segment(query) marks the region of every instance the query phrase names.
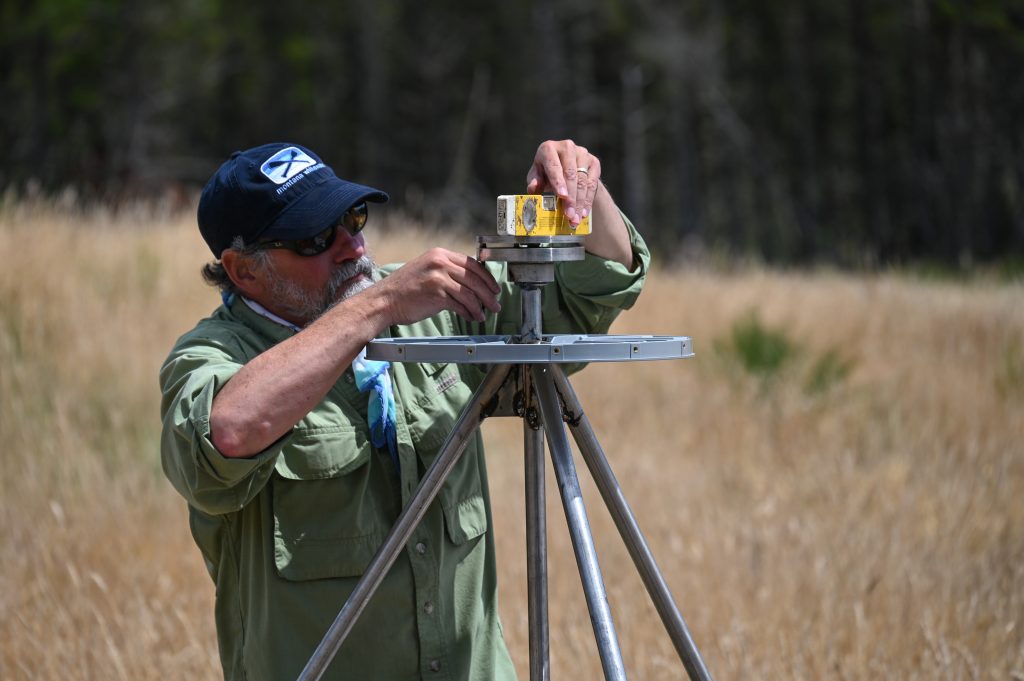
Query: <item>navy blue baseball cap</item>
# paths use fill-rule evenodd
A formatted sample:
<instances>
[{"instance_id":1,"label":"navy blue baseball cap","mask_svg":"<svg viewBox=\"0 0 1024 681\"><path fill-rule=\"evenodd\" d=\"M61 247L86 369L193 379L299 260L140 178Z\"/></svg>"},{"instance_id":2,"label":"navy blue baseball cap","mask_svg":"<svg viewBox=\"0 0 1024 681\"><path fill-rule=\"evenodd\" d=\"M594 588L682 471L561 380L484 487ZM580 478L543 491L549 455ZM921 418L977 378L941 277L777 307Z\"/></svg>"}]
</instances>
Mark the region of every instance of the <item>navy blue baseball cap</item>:
<instances>
[{"instance_id":1,"label":"navy blue baseball cap","mask_svg":"<svg viewBox=\"0 0 1024 681\"><path fill-rule=\"evenodd\" d=\"M385 192L341 179L310 149L296 144L273 143L233 153L208 181L202 193L198 208L199 230L216 258L220 258L222 253L239 236L248 244L260 239L289 240L312 237L336 223L347 210L364 201L385 202L390 198Z\"/></svg>"}]
</instances>

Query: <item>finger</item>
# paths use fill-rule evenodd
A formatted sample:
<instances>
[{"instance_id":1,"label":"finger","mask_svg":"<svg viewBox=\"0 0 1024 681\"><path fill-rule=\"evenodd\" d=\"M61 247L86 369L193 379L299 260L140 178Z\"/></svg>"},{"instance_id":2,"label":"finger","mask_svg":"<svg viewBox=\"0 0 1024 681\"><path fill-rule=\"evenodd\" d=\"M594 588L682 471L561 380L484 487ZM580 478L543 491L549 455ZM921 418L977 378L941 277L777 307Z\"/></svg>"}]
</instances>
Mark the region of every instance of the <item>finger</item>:
<instances>
[{"instance_id":1,"label":"finger","mask_svg":"<svg viewBox=\"0 0 1024 681\"><path fill-rule=\"evenodd\" d=\"M543 168L535 163L531 168L527 175L526 194L535 194L542 193L546 189L542 176Z\"/></svg>"},{"instance_id":2,"label":"finger","mask_svg":"<svg viewBox=\"0 0 1024 681\"><path fill-rule=\"evenodd\" d=\"M576 144L568 140L567 153L571 155L571 160L564 165L572 169L571 173L567 171L567 181L569 185L569 204L564 212L566 216L574 226L578 224L586 214L590 212L590 204L586 203L590 166L589 160L592 156L585 147ZM587 213L581 211L586 205Z\"/></svg>"},{"instance_id":3,"label":"finger","mask_svg":"<svg viewBox=\"0 0 1024 681\"><path fill-rule=\"evenodd\" d=\"M449 298L456 302L466 313L466 318L472 321L484 321L486 317L483 311L483 307L480 300L473 289L467 285L453 281L451 285L446 292Z\"/></svg>"},{"instance_id":4,"label":"finger","mask_svg":"<svg viewBox=\"0 0 1024 681\"><path fill-rule=\"evenodd\" d=\"M589 161L588 169L589 173L585 178L582 185L581 194L579 198L580 219L592 214L594 201L600 184L600 177L601 171L600 162L596 157L591 155Z\"/></svg>"},{"instance_id":5,"label":"finger","mask_svg":"<svg viewBox=\"0 0 1024 681\"><path fill-rule=\"evenodd\" d=\"M482 280L483 280L489 290L496 295L501 292L501 287L488 269L478 260L470 256L466 256L465 264L466 268L472 272Z\"/></svg>"},{"instance_id":6,"label":"finger","mask_svg":"<svg viewBox=\"0 0 1024 681\"><path fill-rule=\"evenodd\" d=\"M444 308L449 310L469 321L477 321L477 318L473 316L471 312L456 298L447 294L446 299L447 303Z\"/></svg>"},{"instance_id":7,"label":"finger","mask_svg":"<svg viewBox=\"0 0 1024 681\"><path fill-rule=\"evenodd\" d=\"M576 225L579 221L577 205L579 191L578 178L583 176L578 170L578 147L572 142L567 140L563 153L563 164L567 189L566 203L564 212L571 224Z\"/></svg>"},{"instance_id":8,"label":"finger","mask_svg":"<svg viewBox=\"0 0 1024 681\"><path fill-rule=\"evenodd\" d=\"M491 273L479 260L468 255L449 251L448 255L451 263L455 268L461 269L466 277L472 277L479 290L486 295L492 297L500 293L501 288Z\"/></svg>"},{"instance_id":9,"label":"finger","mask_svg":"<svg viewBox=\"0 0 1024 681\"><path fill-rule=\"evenodd\" d=\"M446 294L452 294L455 288L464 289L475 299L471 301L463 296L458 299L471 310L475 307L483 306L494 312L500 311L501 307L496 295L500 292L500 287L484 266L470 256L442 249L440 252L445 273L445 282L443 288Z\"/></svg>"},{"instance_id":10,"label":"finger","mask_svg":"<svg viewBox=\"0 0 1024 681\"><path fill-rule=\"evenodd\" d=\"M479 303L493 312L499 312L501 308L496 292L487 280L490 275L485 271L481 274L470 265L461 270L454 271L452 278L457 284L466 288L472 293Z\"/></svg>"},{"instance_id":11,"label":"finger","mask_svg":"<svg viewBox=\"0 0 1024 681\"><path fill-rule=\"evenodd\" d=\"M559 196L564 198L568 196L568 190L563 167L559 152L559 145L553 142L544 142L538 149L534 162L536 167L540 168L540 174L545 184Z\"/></svg>"},{"instance_id":12,"label":"finger","mask_svg":"<svg viewBox=\"0 0 1024 681\"><path fill-rule=\"evenodd\" d=\"M429 252L428 257L433 262L432 269L436 270L433 279L437 287L437 293L441 295L443 308L449 310L470 321L476 321L482 316L479 303L474 303L471 296L467 296L461 292L462 284L457 280L464 275L465 269L459 265L458 260L467 258L467 256L440 248L435 248Z\"/></svg>"}]
</instances>

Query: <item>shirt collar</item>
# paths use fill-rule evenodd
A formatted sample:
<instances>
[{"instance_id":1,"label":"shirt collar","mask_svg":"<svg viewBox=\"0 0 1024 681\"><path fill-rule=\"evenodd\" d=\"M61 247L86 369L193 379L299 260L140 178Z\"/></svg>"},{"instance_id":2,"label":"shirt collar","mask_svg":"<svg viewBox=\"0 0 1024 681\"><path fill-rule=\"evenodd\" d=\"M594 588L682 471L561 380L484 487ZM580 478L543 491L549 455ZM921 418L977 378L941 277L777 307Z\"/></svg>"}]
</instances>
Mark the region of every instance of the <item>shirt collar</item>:
<instances>
[{"instance_id":1,"label":"shirt collar","mask_svg":"<svg viewBox=\"0 0 1024 681\"><path fill-rule=\"evenodd\" d=\"M301 330L298 326L282 318L268 310L259 303L244 296L240 296L246 305L252 310L258 314L280 325L291 329L297 332Z\"/></svg>"}]
</instances>

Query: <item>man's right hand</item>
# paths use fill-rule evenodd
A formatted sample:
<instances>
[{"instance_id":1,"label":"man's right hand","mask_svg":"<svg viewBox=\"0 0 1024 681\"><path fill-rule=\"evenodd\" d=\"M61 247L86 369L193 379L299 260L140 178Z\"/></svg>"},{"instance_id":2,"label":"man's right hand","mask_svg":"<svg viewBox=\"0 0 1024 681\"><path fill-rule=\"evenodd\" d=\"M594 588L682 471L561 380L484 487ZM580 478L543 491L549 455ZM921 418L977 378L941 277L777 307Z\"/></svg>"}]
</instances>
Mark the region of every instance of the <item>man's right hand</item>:
<instances>
[{"instance_id":1,"label":"man's right hand","mask_svg":"<svg viewBox=\"0 0 1024 681\"><path fill-rule=\"evenodd\" d=\"M414 323L448 309L470 321L483 322L486 316L485 310L497 313L501 308L497 296L501 289L490 272L473 257L441 248L433 248L406 264L365 292L366 295L382 295L386 297L391 318L389 325Z\"/></svg>"}]
</instances>

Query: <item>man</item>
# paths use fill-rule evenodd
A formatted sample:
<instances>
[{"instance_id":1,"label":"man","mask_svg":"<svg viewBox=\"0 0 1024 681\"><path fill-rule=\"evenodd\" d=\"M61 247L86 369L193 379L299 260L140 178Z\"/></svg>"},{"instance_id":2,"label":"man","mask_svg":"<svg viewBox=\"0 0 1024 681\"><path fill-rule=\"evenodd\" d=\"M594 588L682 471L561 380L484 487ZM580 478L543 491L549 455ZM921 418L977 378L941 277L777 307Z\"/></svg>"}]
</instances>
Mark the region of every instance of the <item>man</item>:
<instances>
[{"instance_id":1,"label":"man","mask_svg":"<svg viewBox=\"0 0 1024 681\"><path fill-rule=\"evenodd\" d=\"M386 202L386 193L338 178L312 151L298 145L272 144L236 153L221 166L204 189L197 212L200 230L216 259L203 274L222 289L224 305L178 340L161 370L164 471L189 504L191 530L216 586L216 625L225 679L292 679L299 674L415 488L484 372L474 365L380 364L365 359L364 346L376 337L517 333L520 322L518 290L504 280L503 267L436 247L401 267L376 268L366 253L367 202ZM327 676L339 679L515 679L497 615L495 553L483 449L478 432L332 663ZM633 305L650 262L646 247L600 183L600 162L584 148L567 140L541 144L527 176L527 193L558 192L567 202L566 215L574 222L591 213L586 261L562 264L544 294L544 329L551 332L605 333L619 310Z\"/></svg>"}]
</instances>

